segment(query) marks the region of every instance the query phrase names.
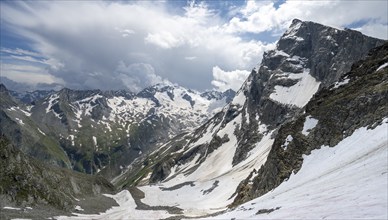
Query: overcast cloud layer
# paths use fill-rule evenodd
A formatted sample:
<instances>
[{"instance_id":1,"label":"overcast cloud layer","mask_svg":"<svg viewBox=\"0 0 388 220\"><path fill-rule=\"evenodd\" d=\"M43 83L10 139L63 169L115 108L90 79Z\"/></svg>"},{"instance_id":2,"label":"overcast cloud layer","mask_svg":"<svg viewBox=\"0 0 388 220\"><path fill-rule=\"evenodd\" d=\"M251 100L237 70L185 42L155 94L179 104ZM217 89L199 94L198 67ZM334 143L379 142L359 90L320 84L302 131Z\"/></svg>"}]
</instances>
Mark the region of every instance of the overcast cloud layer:
<instances>
[{"instance_id":1,"label":"overcast cloud layer","mask_svg":"<svg viewBox=\"0 0 388 220\"><path fill-rule=\"evenodd\" d=\"M313 21L340 28L349 27L378 38L388 39L387 1L262 1L232 2L222 1L217 3L213 1L196 3L175 1L167 2L143 1L138 2L74 1L43 1L13 2L1 2L1 76L20 83L26 83L35 88L44 85L53 84L78 89L127 89L138 91L147 86L162 82L170 81L186 87L199 90L212 89L225 90L229 88L237 90L253 68L260 62L264 50L273 48L277 40L294 18Z\"/></svg>"}]
</instances>

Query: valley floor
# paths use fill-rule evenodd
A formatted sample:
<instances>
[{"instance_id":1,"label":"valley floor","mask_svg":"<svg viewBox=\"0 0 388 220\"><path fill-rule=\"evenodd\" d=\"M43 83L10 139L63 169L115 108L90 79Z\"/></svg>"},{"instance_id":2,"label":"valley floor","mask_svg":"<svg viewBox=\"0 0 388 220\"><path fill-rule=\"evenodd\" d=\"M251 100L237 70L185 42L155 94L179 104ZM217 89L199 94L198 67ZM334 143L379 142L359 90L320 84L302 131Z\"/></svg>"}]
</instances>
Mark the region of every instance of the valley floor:
<instances>
[{"instance_id":1,"label":"valley floor","mask_svg":"<svg viewBox=\"0 0 388 220\"><path fill-rule=\"evenodd\" d=\"M219 199L220 204L211 204L205 200L201 202L195 198L196 194L189 190L191 187L200 186L200 183L188 183L174 189L167 190L159 185L140 187L137 192L141 195L135 195L136 193L125 190L115 195L105 195L116 200L119 206L115 206L103 213L93 215L81 214L73 214L76 216L68 216L54 217L61 220L68 219L157 219L191 217L215 219L387 219L388 195L388 135L388 121L386 118L382 124L372 129L362 128L358 129L350 136L341 141L337 146L330 148L323 145L319 150L315 150L309 155L305 155L303 164L299 172L293 175L274 190L260 197L231 210L226 210L226 203L225 196L217 194L213 190L207 194L214 198L210 201L215 203ZM159 202L158 206L146 204L151 198ZM211 217L209 214L218 212L219 215ZM165 206L174 204L175 208ZM191 204L191 212L187 210ZM182 188L189 189L182 192ZM178 192L184 194L177 196ZM175 197L175 201L170 200Z\"/></svg>"},{"instance_id":2,"label":"valley floor","mask_svg":"<svg viewBox=\"0 0 388 220\"><path fill-rule=\"evenodd\" d=\"M70 214L62 210L59 210L47 205L40 205L32 207L23 207L25 208L14 207L11 205L0 204L0 220L7 219L35 219L39 220L44 219L53 219L53 216L64 216ZM109 197L101 195L91 197L82 199L78 201L76 207L78 208L77 212L87 213L90 214L95 213L104 212L112 207L117 206L117 202L113 199Z\"/></svg>"}]
</instances>

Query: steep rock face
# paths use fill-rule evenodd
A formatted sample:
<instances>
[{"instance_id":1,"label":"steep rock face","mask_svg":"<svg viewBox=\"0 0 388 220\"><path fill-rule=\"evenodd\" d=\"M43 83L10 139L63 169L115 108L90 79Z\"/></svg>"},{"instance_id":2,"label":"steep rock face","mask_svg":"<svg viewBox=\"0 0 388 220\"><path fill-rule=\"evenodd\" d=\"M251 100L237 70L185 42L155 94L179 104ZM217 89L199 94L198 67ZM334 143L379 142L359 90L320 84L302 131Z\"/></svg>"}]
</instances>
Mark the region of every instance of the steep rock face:
<instances>
[{"instance_id":1,"label":"steep rock face","mask_svg":"<svg viewBox=\"0 0 388 220\"><path fill-rule=\"evenodd\" d=\"M251 75L246 82L242 91L246 97L245 109L242 113L244 119L241 127L246 129L239 132L245 137L240 137L243 140L252 140L258 128L257 124L265 124L269 130L275 129L281 124L295 115L303 108L315 93L321 89L329 86L338 80L340 76L350 70L351 64L365 56L369 49L381 45L384 41L364 36L359 32L351 30L339 30L311 22L305 22L295 19L289 28L280 39L275 50L269 51L264 54L262 62L259 68L254 69ZM234 164L244 159L248 151L254 147L253 143L257 142L257 138L251 144L247 144L243 141L237 148ZM257 118L258 122L254 122Z\"/></svg>"},{"instance_id":2,"label":"steep rock face","mask_svg":"<svg viewBox=\"0 0 388 220\"><path fill-rule=\"evenodd\" d=\"M5 86L4 84L0 84L0 93L1 97L0 102L1 100L1 106L4 108L9 108L17 105L17 104L16 100L12 98L9 91Z\"/></svg>"},{"instance_id":3,"label":"steep rock face","mask_svg":"<svg viewBox=\"0 0 388 220\"><path fill-rule=\"evenodd\" d=\"M275 50L268 51L264 55L261 65L253 70L248 78L231 103L205 124L195 131L193 136L181 154L175 156L174 163L168 162L170 168L188 162L187 158L195 159L196 154L200 154L198 163L205 161L213 151L221 146L233 145L232 152L233 157L231 166L234 167L247 158L252 150L257 147L263 137L270 134L276 135L279 126L303 112L305 106L315 93L334 84L342 75L349 71L352 63L360 59L367 54L368 50L376 46L383 44L383 40L367 37L356 31L350 30L339 30L311 22L303 22L299 20L294 20L290 27L280 39ZM216 138L227 136L229 140L225 145L217 143ZM153 175L152 182L162 181L166 177ZM193 155L193 148L197 153Z\"/></svg>"},{"instance_id":4,"label":"steep rock face","mask_svg":"<svg viewBox=\"0 0 388 220\"><path fill-rule=\"evenodd\" d=\"M5 136L0 136L0 202L3 207L7 205L21 207L40 205L38 204L48 205L63 210L73 210L77 198L81 199L87 197L104 193L113 193L114 189L111 184L101 177L95 177L73 172L67 169L62 168L50 167L27 156L10 143Z\"/></svg>"},{"instance_id":5,"label":"steep rock face","mask_svg":"<svg viewBox=\"0 0 388 220\"><path fill-rule=\"evenodd\" d=\"M238 195L234 201L234 205L245 202L262 195L270 191L289 178L292 173L297 173L303 162L303 155L308 155L312 150L320 148L322 146L335 146L342 140L349 136L357 129L361 127L366 127L373 128L381 124L388 110L388 42L386 44L371 50L366 58L353 64L351 71L341 77L337 83L321 90L315 96L307 105L304 113L293 120L281 126L276 137L266 163L261 168L257 167L258 172L254 174L242 182L238 188Z\"/></svg>"},{"instance_id":6,"label":"steep rock face","mask_svg":"<svg viewBox=\"0 0 388 220\"><path fill-rule=\"evenodd\" d=\"M304 22L295 19L292 23L290 27L280 39L275 50L270 51L264 54L262 63L258 69L254 69L244 86L243 92L246 97L245 108L242 112L243 117L241 134L243 135L240 140L252 140L258 128L257 124L264 124L269 131L275 129L280 125L300 112L307 103L316 92L331 85L337 81L341 75L350 70L351 64L365 56L369 49L381 45L383 41L362 35L360 32L349 30L342 31L315 23L311 22ZM257 138L250 144L246 144L246 141L241 141L237 148L233 163L236 164L245 158L247 153L252 149L259 138Z\"/></svg>"},{"instance_id":7,"label":"steep rock face","mask_svg":"<svg viewBox=\"0 0 388 220\"><path fill-rule=\"evenodd\" d=\"M342 74L350 70L350 64L362 58L368 50L382 44L382 40L373 39L360 33L360 32L349 29L339 30L315 23L311 22L302 22L299 20L295 19L290 27L278 42L277 50L304 58L309 58L306 66L310 69L310 74L320 82L322 87L326 87L337 81ZM285 69L292 66L292 62L290 62L289 66L286 65L282 67L284 72L289 72Z\"/></svg>"},{"instance_id":8,"label":"steep rock face","mask_svg":"<svg viewBox=\"0 0 388 220\"><path fill-rule=\"evenodd\" d=\"M11 96L9 91L1 83L0 88L0 135L6 136L17 148L30 155L38 159L46 161L47 163L70 168L70 162L66 154L60 146L60 143L54 138L46 135L31 118L30 107L20 103Z\"/></svg>"}]
</instances>

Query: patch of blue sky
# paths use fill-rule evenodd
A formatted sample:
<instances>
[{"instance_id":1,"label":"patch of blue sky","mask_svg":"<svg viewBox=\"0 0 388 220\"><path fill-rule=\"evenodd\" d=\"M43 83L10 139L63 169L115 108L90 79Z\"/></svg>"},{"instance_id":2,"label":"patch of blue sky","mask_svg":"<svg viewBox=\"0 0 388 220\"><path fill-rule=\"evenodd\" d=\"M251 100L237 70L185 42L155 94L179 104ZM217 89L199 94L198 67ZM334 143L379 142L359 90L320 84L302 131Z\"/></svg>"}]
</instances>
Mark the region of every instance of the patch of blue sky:
<instances>
[{"instance_id":1,"label":"patch of blue sky","mask_svg":"<svg viewBox=\"0 0 388 220\"><path fill-rule=\"evenodd\" d=\"M165 4L167 11L173 14L177 15L182 16L185 14L186 10L184 8L189 6L191 1L177 0L178 1L171 0L169 1L163 1Z\"/></svg>"},{"instance_id":2,"label":"patch of blue sky","mask_svg":"<svg viewBox=\"0 0 388 220\"><path fill-rule=\"evenodd\" d=\"M22 48L27 50L31 50L33 49L29 46L33 43L24 37L18 36L15 32L11 31L6 27L8 25L2 25L4 24L0 25L0 48L11 48L15 49L18 48Z\"/></svg>"},{"instance_id":3,"label":"patch of blue sky","mask_svg":"<svg viewBox=\"0 0 388 220\"><path fill-rule=\"evenodd\" d=\"M42 67L47 67L46 58L42 56L31 48L32 42L30 42L24 38L17 36L12 35L11 33L4 30L2 30L1 34L0 55L1 59L1 63L5 64L26 65L30 65Z\"/></svg>"},{"instance_id":4,"label":"patch of blue sky","mask_svg":"<svg viewBox=\"0 0 388 220\"><path fill-rule=\"evenodd\" d=\"M247 41L253 40L260 41L264 43L272 43L276 41L280 38L280 35L273 33L275 32L269 31L263 31L265 32L257 33L246 32L239 34L239 36L242 40Z\"/></svg>"},{"instance_id":5,"label":"patch of blue sky","mask_svg":"<svg viewBox=\"0 0 388 220\"><path fill-rule=\"evenodd\" d=\"M349 24L344 27L348 28L353 29L359 28L369 23L379 23L379 21L375 19L362 19L357 21L356 21ZM388 25L388 22L386 22L382 25Z\"/></svg>"},{"instance_id":6,"label":"patch of blue sky","mask_svg":"<svg viewBox=\"0 0 388 220\"><path fill-rule=\"evenodd\" d=\"M168 1L165 1L168 11L173 12L173 14L182 15L187 11L183 8L191 6L189 5L193 3L197 5L198 5L202 3L207 6L208 9L218 15L222 18L226 20L230 19L235 15L234 10L238 9L245 5L246 1L239 0L237 1L218 1L212 0L202 1L198 1L186 0L188 1L180 0L172 0Z\"/></svg>"},{"instance_id":7,"label":"patch of blue sky","mask_svg":"<svg viewBox=\"0 0 388 220\"><path fill-rule=\"evenodd\" d=\"M236 13L235 11L239 9L245 5L247 3L244 1L205 1L206 5L210 8L209 9L217 11L220 16L226 19L229 19L235 15Z\"/></svg>"},{"instance_id":8,"label":"patch of blue sky","mask_svg":"<svg viewBox=\"0 0 388 220\"><path fill-rule=\"evenodd\" d=\"M285 0L278 0L276 1L272 1L274 2L274 6L277 10L280 6L281 5L287 1Z\"/></svg>"},{"instance_id":9,"label":"patch of blue sky","mask_svg":"<svg viewBox=\"0 0 388 220\"><path fill-rule=\"evenodd\" d=\"M363 20L359 20L350 24L345 27L350 28L351 28L351 29L360 27L366 24L371 20L369 19L361 19Z\"/></svg>"}]
</instances>

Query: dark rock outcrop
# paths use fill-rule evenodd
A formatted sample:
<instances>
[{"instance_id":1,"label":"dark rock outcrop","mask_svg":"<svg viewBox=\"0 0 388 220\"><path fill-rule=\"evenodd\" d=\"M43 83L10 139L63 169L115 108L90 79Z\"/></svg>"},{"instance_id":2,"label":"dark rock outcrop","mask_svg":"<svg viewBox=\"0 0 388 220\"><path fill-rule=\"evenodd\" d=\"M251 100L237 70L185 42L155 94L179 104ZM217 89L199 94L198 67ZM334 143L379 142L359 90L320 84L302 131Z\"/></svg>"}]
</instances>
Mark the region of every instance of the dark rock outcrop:
<instances>
[{"instance_id":1,"label":"dark rock outcrop","mask_svg":"<svg viewBox=\"0 0 388 220\"><path fill-rule=\"evenodd\" d=\"M292 172L296 173L300 169L303 162L303 154L309 155L312 150L320 148L322 146L329 146L333 147L345 138L351 135L357 128L364 127L372 128L381 123L383 118L387 116L388 108L388 68L383 68L378 71L375 71L384 64L388 63L388 42L386 44L371 50L366 58L353 64L350 72L343 75L338 83L322 90L316 94L314 98L306 105L305 113L300 115L293 120L282 125L279 130L267 160L265 164L261 167L251 183L248 181L251 176L241 183L237 189L238 194L232 205L237 205L262 195L273 189L289 178ZM308 135L302 134L303 125L307 117L312 117L318 121L317 125ZM282 147L287 135L291 135L293 138L286 150Z\"/></svg>"},{"instance_id":2,"label":"dark rock outcrop","mask_svg":"<svg viewBox=\"0 0 388 220\"><path fill-rule=\"evenodd\" d=\"M74 172L63 168L50 167L38 161L27 156L10 143L5 136L0 136L0 202L2 206L7 205L14 205L18 207L34 206L43 204L51 206L61 210L73 210L77 198L83 198L97 195L103 193L114 193L114 187L107 181L101 177L88 175Z\"/></svg>"},{"instance_id":3,"label":"dark rock outcrop","mask_svg":"<svg viewBox=\"0 0 388 220\"><path fill-rule=\"evenodd\" d=\"M243 160L260 138L255 135L257 132L257 118L271 130L276 129L283 123L297 115L303 110L303 106L282 103L270 98L276 87L292 87L297 81L288 75L296 74L300 74L304 71L308 71L315 80L320 83L318 91L324 88L327 88L339 80L340 77L350 70L352 63L365 57L369 50L384 43L384 41L366 36L357 31L349 30L339 30L312 22L306 22L295 19L292 23L290 27L280 39L275 50L264 53L263 59L259 69L254 69L244 85L241 92L247 97L244 108L241 112L245 112L243 118L242 126L245 131L237 132L242 135L238 137L240 141L236 151L236 155L233 163L236 164ZM249 137L253 137L254 141L250 141ZM249 118L249 124L245 119Z\"/></svg>"}]
</instances>

